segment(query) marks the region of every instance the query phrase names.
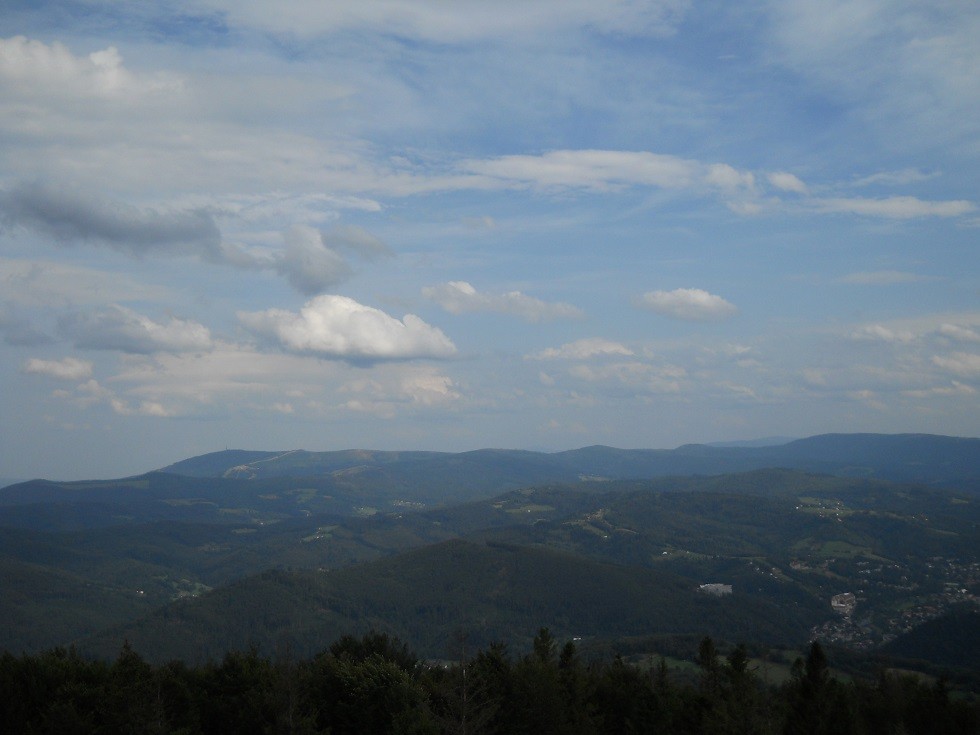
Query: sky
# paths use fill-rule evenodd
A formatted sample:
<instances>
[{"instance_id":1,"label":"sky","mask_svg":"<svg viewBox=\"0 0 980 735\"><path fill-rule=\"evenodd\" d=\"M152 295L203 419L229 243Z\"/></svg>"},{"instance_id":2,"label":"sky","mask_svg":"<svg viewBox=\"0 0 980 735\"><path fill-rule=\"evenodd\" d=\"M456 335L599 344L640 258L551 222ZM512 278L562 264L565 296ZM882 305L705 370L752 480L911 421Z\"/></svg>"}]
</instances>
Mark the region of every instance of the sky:
<instances>
[{"instance_id":1,"label":"sky","mask_svg":"<svg viewBox=\"0 0 980 735\"><path fill-rule=\"evenodd\" d=\"M257 0L4 0L0 32L0 477L67 479L125 476L224 448L276 450L517 448L552 451L597 444L629 448L839 432L913 432L980 436L980 4L970 0L483 0L263 1Z\"/></svg>"}]
</instances>

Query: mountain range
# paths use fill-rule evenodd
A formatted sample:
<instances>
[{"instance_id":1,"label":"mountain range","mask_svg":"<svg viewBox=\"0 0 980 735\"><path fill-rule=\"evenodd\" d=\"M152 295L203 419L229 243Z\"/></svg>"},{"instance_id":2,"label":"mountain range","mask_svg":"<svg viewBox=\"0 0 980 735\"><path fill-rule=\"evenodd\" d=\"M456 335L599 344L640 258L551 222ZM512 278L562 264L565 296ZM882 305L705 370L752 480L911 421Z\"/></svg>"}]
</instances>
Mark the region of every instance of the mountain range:
<instances>
[{"instance_id":1,"label":"mountain range","mask_svg":"<svg viewBox=\"0 0 980 735\"><path fill-rule=\"evenodd\" d=\"M551 454L504 449L460 453L353 451L225 451L194 457L137 477L81 482L30 481L0 489L0 568L6 585L0 605L0 649L29 652L71 643L89 655L112 657L125 640L152 660L202 660L248 646L312 654L342 635L377 629L396 635L427 657L443 657L462 633L476 646L500 639L524 646L542 625L599 646L616 641L704 635L793 650L815 635L833 644L900 657L906 649L920 659L932 639L937 657L924 665L962 667L970 644L938 645L976 611L980 581L980 441L938 435L827 435L764 447L683 446L675 450L625 450L599 446ZM857 608L843 615L831 605L832 598L851 593Z\"/></svg>"}]
</instances>

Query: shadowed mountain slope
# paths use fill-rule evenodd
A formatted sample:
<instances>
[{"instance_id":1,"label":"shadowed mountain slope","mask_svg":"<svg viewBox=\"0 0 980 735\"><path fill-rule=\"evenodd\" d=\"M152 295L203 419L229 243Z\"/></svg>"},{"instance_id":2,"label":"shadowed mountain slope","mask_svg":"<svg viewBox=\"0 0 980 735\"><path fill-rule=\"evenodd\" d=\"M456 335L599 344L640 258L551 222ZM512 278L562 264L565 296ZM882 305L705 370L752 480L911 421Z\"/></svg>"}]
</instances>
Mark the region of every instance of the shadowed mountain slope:
<instances>
[{"instance_id":1,"label":"shadowed mountain slope","mask_svg":"<svg viewBox=\"0 0 980 735\"><path fill-rule=\"evenodd\" d=\"M521 630L528 639L544 624L560 637L709 632L723 638L795 642L806 620L776 605L736 594L721 599L700 593L694 583L663 571L611 565L545 548L476 543L454 540L351 568L327 572L265 572L191 600L178 602L139 621L81 643L81 650L110 657L126 639L152 661L176 656L193 661L253 645L270 652L287 645L300 656L321 650L341 635L373 628L392 633L426 656L445 657L458 632L464 632L472 646L506 639L521 645Z\"/></svg>"}]
</instances>

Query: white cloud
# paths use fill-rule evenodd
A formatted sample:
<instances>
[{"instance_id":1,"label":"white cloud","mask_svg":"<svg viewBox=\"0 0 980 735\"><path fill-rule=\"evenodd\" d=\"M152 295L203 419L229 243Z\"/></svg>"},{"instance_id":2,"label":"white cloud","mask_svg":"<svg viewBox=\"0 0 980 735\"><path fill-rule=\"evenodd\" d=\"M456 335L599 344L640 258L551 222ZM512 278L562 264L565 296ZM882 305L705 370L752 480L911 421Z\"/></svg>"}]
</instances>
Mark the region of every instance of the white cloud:
<instances>
[{"instance_id":1,"label":"white cloud","mask_svg":"<svg viewBox=\"0 0 980 735\"><path fill-rule=\"evenodd\" d=\"M114 412L123 416L147 416L159 418L168 418L178 415L175 410L166 408L160 403L156 401L141 401L135 407L125 401L118 398L111 398L109 402Z\"/></svg>"},{"instance_id":2,"label":"white cloud","mask_svg":"<svg viewBox=\"0 0 980 735\"><path fill-rule=\"evenodd\" d=\"M290 355L261 353L238 345L218 342L212 351L203 353L155 353L149 356L133 355L124 360L122 370L110 379L128 403L140 404L144 401L168 406L179 415L227 415L252 407L267 410L277 403L294 402L318 396L322 392L324 384L338 379L333 364L325 364Z\"/></svg>"},{"instance_id":3,"label":"white cloud","mask_svg":"<svg viewBox=\"0 0 980 735\"><path fill-rule=\"evenodd\" d=\"M22 372L30 374L43 375L63 380L79 381L91 377L93 366L92 362L69 357L58 360L48 360L33 358L26 361L22 366Z\"/></svg>"},{"instance_id":4,"label":"white cloud","mask_svg":"<svg viewBox=\"0 0 980 735\"><path fill-rule=\"evenodd\" d=\"M881 172L860 178L853 182L854 186L858 187L874 185L885 185L892 186L905 185L927 180L935 177L937 174L926 173L918 169L912 168L901 169L903 170Z\"/></svg>"},{"instance_id":5,"label":"white cloud","mask_svg":"<svg viewBox=\"0 0 980 735\"><path fill-rule=\"evenodd\" d=\"M942 323L937 331L943 336L957 341L966 342L980 342L980 333L972 329L958 325L949 323Z\"/></svg>"},{"instance_id":6,"label":"white cloud","mask_svg":"<svg viewBox=\"0 0 980 735\"><path fill-rule=\"evenodd\" d=\"M370 378L360 377L346 382L337 390L341 397L347 397L340 406L348 410L388 417L395 416L399 409L414 407L428 408L448 406L460 400L462 396L451 378L426 367L414 367L409 369L401 368L394 372L386 371L374 371Z\"/></svg>"},{"instance_id":7,"label":"white cloud","mask_svg":"<svg viewBox=\"0 0 980 735\"><path fill-rule=\"evenodd\" d=\"M631 356L635 353L624 345L620 343L600 338L588 338L562 345L557 348L549 348L530 356L530 359L547 360L553 359L572 360L588 360L596 357L613 356Z\"/></svg>"},{"instance_id":8,"label":"white cloud","mask_svg":"<svg viewBox=\"0 0 980 735\"><path fill-rule=\"evenodd\" d=\"M724 319L733 315L738 311L735 306L721 297L700 289L690 289L680 288L670 291L659 290L646 293L637 300L638 305L663 315L683 320L700 321Z\"/></svg>"},{"instance_id":9,"label":"white cloud","mask_svg":"<svg viewBox=\"0 0 980 735\"><path fill-rule=\"evenodd\" d=\"M661 393L679 393L683 386L682 381L686 374L684 368L672 365L658 366L636 361L598 365L578 364L569 368L569 374L578 379L595 383L616 383L646 392Z\"/></svg>"},{"instance_id":10,"label":"white cloud","mask_svg":"<svg viewBox=\"0 0 980 735\"><path fill-rule=\"evenodd\" d=\"M851 333L852 339L863 340L881 341L891 343L908 343L914 341L916 336L911 330L898 330L889 328L879 324L863 326Z\"/></svg>"},{"instance_id":11,"label":"white cloud","mask_svg":"<svg viewBox=\"0 0 980 735\"><path fill-rule=\"evenodd\" d=\"M938 396L973 396L977 394L977 390L970 386L954 380L947 385L934 387L926 389L920 389L904 391L903 394L915 398L930 398Z\"/></svg>"},{"instance_id":12,"label":"white cloud","mask_svg":"<svg viewBox=\"0 0 980 735\"><path fill-rule=\"evenodd\" d=\"M704 181L708 184L729 191L744 189L751 190L755 185L755 176L749 172L741 172L727 164L710 164L704 174Z\"/></svg>"},{"instance_id":13,"label":"white cloud","mask_svg":"<svg viewBox=\"0 0 980 735\"><path fill-rule=\"evenodd\" d=\"M380 310L363 305L349 298L335 295L321 295L307 302L298 314L277 308L261 312L238 312L239 319L245 327L257 334L274 340L286 350L352 361L423 358L446 358L456 354L456 348L443 332L410 313L400 321Z\"/></svg>"},{"instance_id":14,"label":"white cloud","mask_svg":"<svg viewBox=\"0 0 980 735\"><path fill-rule=\"evenodd\" d=\"M958 375L966 377L980 377L980 354L960 352L956 352L948 356L933 356L932 361L936 366Z\"/></svg>"},{"instance_id":15,"label":"white cloud","mask_svg":"<svg viewBox=\"0 0 980 735\"><path fill-rule=\"evenodd\" d=\"M493 159L464 161L459 165L463 170L508 182L545 188L567 187L606 190L632 185L653 186L663 188L682 188L689 187L702 180L706 174L697 162L672 156L646 152L599 150L558 150L539 155L510 155Z\"/></svg>"},{"instance_id":16,"label":"white cloud","mask_svg":"<svg viewBox=\"0 0 980 735\"><path fill-rule=\"evenodd\" d=\"M806 184L793 174L786 172L772 172L767 177L771 185L780 190L804 194L808 191Z\"/></svg>"},{"instance_id":17,"label":"white cloud","mask_svg":"<svg viewBox=\"0 0 980 735\"><path fill-rule=\"evenodd\" d=\"M219 342L212 351L205 353L157 353L147 356L138 355L125 357L123 370L110 379L118 392L105 397L119 414L225 418L238 415L266 415L270 413L299 417L337 417L339 412L347 411L391 418L401 413L436 410L451 407L462 399L461 390L454 380L431 365L401 362L379 362L369 367L356 366L339 361L326 362L310 360L302 355L257 352L245 346Z\"/></svg>"},{"instance_id":18,"label":"white cloud","mask_svg":"<svg viewBox=\"0 0 980 735\"><path fill-rule=\"evenodd\" d=\"M62 318L58 323L61 333L74 341L76 346L84 349L117 350L129 353L145 354L160 351L180 352L209 350L214 346L209 329L198 322L171 317L165 322L157 322L133 310L115 304L105 310L73 314Z\"/></svg>"},{"instance_id":19,"label":"white cloud","mask_svg":"<svg viewBox=\"0 0 980 735\"><path fill-rule=\"evenodd\" d=\"M124 67L118 50L111 46L84 56L75 56L63 45L57 42L47 45L39 41L17 36L0 40L0 84L15 86L19 93L35 96L49 94L73 97L89 96L104 97L132 96L162 90L172 90L180 87L180 80L170 75L158 75L146 78L135 75Z\"/></svg>"},{"instance_id":20,"label":"white cloud","mask_svg":"<svg viewBox=\"0 0 980 735\"><path fill-rule=\"evenodd\" d=\"M921 217L957 217L974 211L976 207L973 203L965 200L929 201L910 196L899 196L881 199L859 198L817 198L810 200L813 206L819 211L829 213L844 213L895 219L909 219Z\"/></svg>"},{"instance_id":21,"label":"white cloud","mask_svg":"<svg viewBox=\"0 0 980 735\"><path fill-rule=\"evenodd\" d=\"M454 314L473 312L494 312L514 315L530 322L537 322L560 318L578 318L584 314L581 310L567 303L555 302L549 303L516 291L499 294L490 294L478 292L470 283L463 281L453 281L444 284L423 288L422 292L425 297L436 302L444 309Z\"/></svg>"},{"instance_id":22,"label":"white cloud","mask_svg":"<svg viewBox=\"0 0 980 735\"><path fill-rule=\"evenodd\" d=\"M581 149L551 151L538 155L511 155L482 160L470 159L459 163L457 167L468 173L483 177L487 183L497 181L501 185L511 187L532 187L547 191L566 189L581 189L599 192L615 191L629 187L651 187L671 190L689 190L703 195L720 193L725 198L744 197L728 204L736 211L750 213L759 206L743 198L756 196L755 177L753 173L739 170L725 163L705 164L699 161L647 151L630 151ZM460 185L476 186L478 182L464 182Z\"/></svg>"}]
</instances>

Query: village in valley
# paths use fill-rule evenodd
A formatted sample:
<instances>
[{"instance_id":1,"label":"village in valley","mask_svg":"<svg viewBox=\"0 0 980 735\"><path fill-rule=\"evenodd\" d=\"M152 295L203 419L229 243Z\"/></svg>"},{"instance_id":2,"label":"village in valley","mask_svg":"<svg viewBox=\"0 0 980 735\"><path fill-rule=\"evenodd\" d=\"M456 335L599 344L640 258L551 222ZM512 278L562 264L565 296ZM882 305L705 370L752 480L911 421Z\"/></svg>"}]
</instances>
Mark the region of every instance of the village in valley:
<instances>
[{"instance_id":1,"label":"village in valley","mask_svg":"<svg viewBox=\"0 0 980 735\"><path fill-rule=\"evenodd\" d=\"M980 563L933 557L927 563L928 577L922 582L911 581L914 576L903 573L899 578L901 585L877 579L885 570L886 565L862 561L856 563L863 568L858 573L867 579L864 588L832 595L829 608L835 613L833 618L811 630L810 640L819 640L859 650L868 650L887 643L899 636L960 606L970 606L980 609L980 597L975 593L980 582ZM902 568L897 564L889 564L889 569L892 573ZM886 595L892 600L891 604L884 603ZM880 604L869 604L874 600L880 600ZM898 597L886 593L899 593Z\"/></svg>"}]
</instances>

